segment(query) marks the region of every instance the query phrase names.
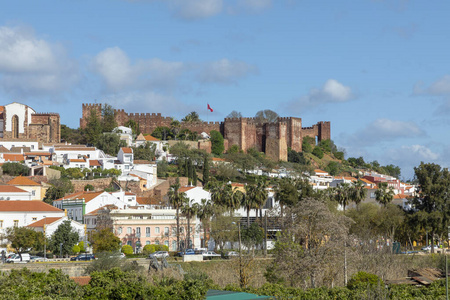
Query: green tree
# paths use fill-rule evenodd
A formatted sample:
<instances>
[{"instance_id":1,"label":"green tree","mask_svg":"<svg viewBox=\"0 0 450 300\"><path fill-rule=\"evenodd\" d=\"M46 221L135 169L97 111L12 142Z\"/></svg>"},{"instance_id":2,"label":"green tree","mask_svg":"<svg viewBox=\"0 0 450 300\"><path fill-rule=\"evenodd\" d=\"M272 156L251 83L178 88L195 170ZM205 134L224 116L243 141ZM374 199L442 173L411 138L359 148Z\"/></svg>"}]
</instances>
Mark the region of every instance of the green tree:
<instances>
[{"instance_id":1,"label":"green tree","mask_svg":"<svg viewBox=\"0 0 450 300\"><path fill-rule=\"evenodd\" d=\"M323 151L322 150L319 146L316 146L312 152L312 154L319 158L320 159L322 159L324 155Z\"/></svg>"},{"instance_id":2,"label":"green tree","mask_svg":"<svg viewBox=\"0 0 450 300\"><path fill-rule=\"evenodd\" d=\"M169 140L174 139L174 136L170 128L166 126L158 126L151 134L152 136L161 140Z\"/></svg>"},{"instance_id":3,"label":"green tree","mask_svg":"<svg viewBox=\"0 0 450 300\"><path fill-rule=\"evenodd\" d=\"M206 199L201 199L201 203L197 206L197 215L203 228L203 233L204 241L203 245L200 246L205 247L207 246L207 233L210 229L210 225L211 217L213 216L214 212L211 202Z\"/></svg>"},{"instance_id":4,"label":"green tree","mask_svg":"<svg viewBox=\"0 0 450 300\"><path fill-rule=\"evenodd\" d=\"M345 210L346 208L349 204L352 199L352 190L350 184L346 183L339 183L334 190L333 199L343 207L344 214L345 214Z\"/></svg>"},{"instance_id":5,"label":"green tree","mask_svg":"<svg viewBox=\"0 0 450 300\"><path fill-rule=\"evenodd\" d=\"M102 115L101 122L102 132L112 132L114 128L118 127L117 126L117 122L115 120L115 113L113 107L110 105L105 103L102 108Z\"/></svg>"},{"instance_id":6,"label":"green tree","mask_svg":"<svg viewBox=\"0 0 450 300\"><path fill-rule=\"evenodd\" d=\"M72 253L77 254L80 252L80 247L78 245L74 245L72 248Z\"/></svg>"},{"instance_id":7,"label":"green tree","mask_svg":"<svg viewBox=\"0 0 450 300\"><path fill-rule=\"evenodd\" d=\"M120 239L114 235L114 233L108 228L103 228L103 229L95 231L90 237L90 241L93 248L94 253L101 252L109 251L110 252L118 251L120 248Z\"/></svg>"},{"instance_id":8,"label":"green tree","mask_svg":"<svg viewBox=\"0 0 450 300\"><path fill-rule=\"evenodd\" d=\"M143 145L141 145L137 147L133 147L133 150L134 160L144 160L153 161L156 155L156 144L148 142L147 142Z\"/></svg>"},{"instance_id":9,"label":"green tree","mask_svg":"<svg viewBox=\"0 0 450 300\"><path fill-rule=\"evenodd\" d=\"M448 219L449 205L449 197L450 175L447 168L442 169L439 165L432 163L422 163L419 166L414 168L415 174L419 185L419 189L416 197L411 201L413 207L416 211L416 219L421 226L426 230L431 233L431 252L434 253L434 235L449 225Z\"/></svg>"},{"instance_id":10,"label":"green tree","mask_svg":"<svg viewBox=\"0 0 450 300\"><path fill-rule=\"evenodd\" d=\"M5 162L2 166L3 173L6 174L13 176L28 176L29 174L30 169L26 166L20 163Z\"/></svg>"},{"instance_id":11,"label":"green tree","mask_svg":"<svg viewBox=\"0 0 450 300\"><path fill-rule=\"evenodd\" d=\"M186 115L182 120L182 122L191 123L202 122L202 121L199 117L198 113L194 111Z\"/></svg>"},{"instance_id":12,"label":"green tree","mask_svg":"<svg viewBox=\"0 0 450 300\"><path fill-rule=\"evenodd\" d=\"M137 136L138 134L139 136L140 132L139 124L134 121L135 120L130 119L123 125L125 126L132 129L132 134Z\"/></svg>"},{"instance_id":13,"label":"green tree","mask_svg":"<svg viewBox=\"0 0 450 300\"><path fill-rule=\"evenodd\" d=\"M308 136L304 136L302 140L302 151L307 153L311 153L316 142L314 138Z\"/></svg>"},{"instance_id":14,"label":"green tree","mask_svg":"<svg viewBox=\"0 0 450 300\"><path fill-rule=\"evenodd\" d=\"M68 193L74 192L74 188L71 182L71 181L66 178L61 178L59 179L54 179L50 181L51 187L47 190L44 198L43 201L51 205L53 201L59 199L63 197Z\"/></svg>"},{"instance_id":15,"label":"green tree","mask_svg":"<svg viewBox=\"0 0 450 300\"><path fill-rule=\"evenodd\" d=\"M39 233L30 228L24 227L10 227L6 229L6 239L11 242L11 247L15 249L19 254L23 252L27 251L31 248L35 250L40 250L44 244L44 237L43 233Z\"/></svg>"},{"instance_id":16,"label":"green tree","mask_svg":"<svg viewBox=\"0 0 450 300\"><path fill-rule=\"evenodd\" d=\"M95 109L92 109L87 120L87 122L86 126L84 130L84 134L86 139L86 142L90 144L95 145L97 141L102 134L102 126L101 121Z\"/></svg>"},{"instance_id":17,"label":"green tree","mask_svg":"<svg viewBox=\"0 0 450 300\"><path fill-rule=\"evenodd\" d=\"M75 229L71 227L71 221L67 220L60 224L56 230L52 235L49 243L49 247L55 255L60 253L60 246L62 243L61 251L63 255L70 254L73 246L77 244L79 240L79 234Z\"/></svg>"},{"instance_id":18,"label":"green tree","mask_svg":"<svg viewBox=\"0 0 450 300\"><path fill-rule=\"evenodd\" d=\"M155 245L148 244L143 247L143 251L144 255L148 255L155 252L156 251L155 249Z\"/></svg>"},{"instance_id":19,"label":"green tree","mask_svg":"<svg viewBox=\"0 0 450 300\"><path fill-rule=\"evenodd\" d=\"M208 184L210 177L210 167L209 169L210 162L209 155L207 154L204 155L203 164L203 184L204 186Z\"/></svg>"},{"instance_id":20,"label":"green tree","mask_svg":"<svg viewBox=\"0 0 450 300\"><path fill-rule=\"evenodd\" d=\"M180 214L180 208L182 207L183 203L183 195L185 195L186 194L179 192L180 186L179 180L178 177L175 183L176 184L171 185L170 188L168 192L169 203L170 203L172 207L176 209L176 227L177 243L177 247L179 251L180 249L180 217L179 212Z\"/></svg>"},{"instance_id":21,"label":"green tree","mask_svg":"<svg viewBox=\"0 0 450 300\"><path fill-rule=\"evenodd\" d=\"M122 251L125 255L129 255L133 254L133 250L132 246L128 245L123 245L121 249L121 253Z\"/></svg>"},{"instance_id":22,"label":"green tree","mask_svg":"<svg viewBox=\"0 0 450 300\"><path fill-rule=\"evenodd\" d=\"M193 218L197 215L198 207L198 205L194 205L192 201L186 196L184 195L182 199L182 205L180 209L181 209L182 214L186 216L187 222L187 235L185 245L186 248L193 248L195 247L194 242L194 238L191 239L191 228L190 223L192 219Z\"/></svg>"},{"instance_id":23,"label":"green tree","mask_svg":"<svg viewBox=\"0 0 450 300\"><path fill-rule=\"evenodd\" d=\"M335 176L339 174L340 174L341 170L341 164L338 162L334 161L330 161L326 167L325 169L330 175Z\"/></svg>"},{"instance_id":24,"label":"green tree","mask_svg":"<svg viewBox=\"0 0 450 300\"><path fill-rule=\"evenodd\" d=\"M125 141L124 140L120 140L120 135L116 133L114 133L106 132L99 136L95 144L96 147L102 150L107 154L111 155L112 156L116 156L119 151L121 147L125 147L127 146Z\"/></svg>"},{"instance_id":25,"label":"green tree","mask_svg":"<svg viewBox=\"0 0 450 300\"><path fill-rule=\"evenodd\" d=\"M248 248L255 249L256 245L260 245L263 241L264 237L264 230L255 222L248 227L241 230L241 235L243 244Z\"/></svg>"},{"instance_id":26,"label":"green tree","mask_svg":"<svg viewBox=\"0 0 450 300\"><path fill-rule=\"evenodd\" d=\"M392 186L388 187L388 183L382 182L378 184L378 189L375 191L376 201L383 205L385 208L393 199L395 194Z\"/></svg>"},{"instance_id":27,"label":"green tree","mask_svg":"<svg viewBox=\"0 0 450 300\"><path fill-rule=\"evenodd\" d=\"M84 186L84 191L94 191L95 189L93 185L89 184L88 184Z\"/></svg>"},{"instance_id":28,"label":"green tree","mask_svg":"<svg viewBox=\"0 0 450 300\"><path fill-rule=\"evenodd\" d=\"M216 155L220 157L223 153L225 148L224 147L224 139L221 133L217 131L213 130L210 132L211 140L211 152Z\"/></svg>"}]
</instances>

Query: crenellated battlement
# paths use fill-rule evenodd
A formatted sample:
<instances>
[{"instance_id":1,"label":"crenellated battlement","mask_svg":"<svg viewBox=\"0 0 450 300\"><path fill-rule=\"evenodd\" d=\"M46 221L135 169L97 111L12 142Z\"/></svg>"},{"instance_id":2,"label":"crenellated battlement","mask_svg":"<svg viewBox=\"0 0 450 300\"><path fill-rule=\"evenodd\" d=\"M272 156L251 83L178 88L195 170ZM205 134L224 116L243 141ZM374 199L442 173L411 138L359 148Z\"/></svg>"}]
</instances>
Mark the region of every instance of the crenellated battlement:
<instances>
[{"instance_id":1,"label":"crenellated battlement","mask_svg":"<svg viewBox=\"0 0 450 300\"><path fill-rule=\"evenodd\" d=\"M318 141L331 138L330 133L331 126L329 121L321 121L310 127L302 127L302 119L298 117L279 117L275 122L261 122L261 118L249 117L242 117L238 118L226 118L221 122L217 121L207 122L199 122L193 123L181 122L181 128L185 128L198 133L204 132L209 133L213 130L219 131L223 135L227 142L226 149L233 145L238 145L240 149L246 151L251 148L255 148L259 151L265 152L267 156L277 160L287 160L287 149L290 148L296 151L301 151L302 141L303 137L307 136L316 137ZM115 109L115 119L118 125L123 125L130 120L132 120L139 124L140 131L145 134L151 134L156 128L161 126L170 127L173 120L171 117L162 116L161 113L128 113L121 109ZM101 118L102 104L83 104L83 116L80 120L80 127L85 128L87 120L93 108Z\"/></svg>"},{"instance_id":2,"label":"crenellated battlement","mask_svg":"<svg viewBox=\"0 0 450 300\"><path fill-rule=\"evenodd\" d=\"M58 116L59 118L59 113L49 112L45 112L43 113L33 113L32 116Z\"/></svg>"}]
</instances>

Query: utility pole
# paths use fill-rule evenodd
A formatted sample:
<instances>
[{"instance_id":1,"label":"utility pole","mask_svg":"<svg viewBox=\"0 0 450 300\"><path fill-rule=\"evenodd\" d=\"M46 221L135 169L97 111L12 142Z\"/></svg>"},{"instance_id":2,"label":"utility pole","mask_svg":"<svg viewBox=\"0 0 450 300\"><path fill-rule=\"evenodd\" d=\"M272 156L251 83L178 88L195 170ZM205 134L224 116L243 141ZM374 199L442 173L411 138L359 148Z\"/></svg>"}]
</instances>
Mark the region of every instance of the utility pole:
<instances>
[{"instance_id":1,"label":"utility pole","mask_svg":"<svg viewBox=\"0 0 450 300\"><path fill-rule=\"evenodd\" d=\"M267 233L268 235L267 229L268 225L267 227L267 211L265 211L265 225L264 234L265 232L264 239L264 256L266 259L267 255Z\"/></svg>"}]
</instances>

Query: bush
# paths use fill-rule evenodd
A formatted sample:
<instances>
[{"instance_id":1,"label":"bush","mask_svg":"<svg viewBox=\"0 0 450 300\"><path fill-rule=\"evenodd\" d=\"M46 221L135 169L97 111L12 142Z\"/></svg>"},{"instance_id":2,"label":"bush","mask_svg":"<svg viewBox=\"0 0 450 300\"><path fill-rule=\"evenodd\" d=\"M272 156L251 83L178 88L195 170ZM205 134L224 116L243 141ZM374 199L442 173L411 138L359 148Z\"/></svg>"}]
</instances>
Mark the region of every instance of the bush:
<instances>
[{"instance_id":1,"label":"bush","mask_svg":"<svg viewBox=\"0 0 450 300\"><path fill-rule=\"evenodd\" d=\"M151 245L149 244L150 245L145 245L143 249L143 254L148 255L155 252L156 251L155 249L155 245Z\"/></svg>"},{"instance_id":2,"label":"bush","mask_svg":"<svg viewBox=\"0 0 450 300\"><path fill-rule=\"evenodd\" d=\"M348 288L352 290L360 288L362 289L366 289L369 287L373 287L377 286L382 283L382 281L377 275L364 272L361 271L353 275L349 281L347 285Z\"/></svg>"},{"instance_id":3,"label":"bush","mask_svg":"<svg viewBox=\"0 0 450 300\"><path fill-rule=\"evenodd\" d=\"M169 247L165 245L154 245L155 247L155 251L169 251Z\"/></svg>"},{"instance_id":4,"label":"bush","mask_svg":"<svg viewBox=\"0 0 450 300\"><path fill-rule=\"evenodd\" d=\"M7 162L2 165L2 167L3 173L6 174L13 176L20 176L18 175L24 176L28 176L29 174L29 169L27 166L23 165L20 163L15 163Z\"/></svg>"},{"instance_id":5,"label":"bush","mask_svg":"<svg viewBox=\"0 0 450 300\"><path fill-rule=\"evenodd\" d=\"M128 255L133 254L133 250L132 246L128 245L123 245L121 251L126 255Z\"/></svg>"},{"instance_id":6,"label":"bush","mask_svg":"<svg viewBox=\"0 0 450 300\"><path fill-rule=\"evenodd\" d=\"M80 247L78 245L74 245L72 248L72 252L75 254L78 254L80 251Z\"/></svg>"},{"instance_id":7,"label":"bush","mask_svg":"<svg viewBox=\"0 0 450 300\"><path fill-rule=\"evenodd\" d=\"M312 154L319 158L320 159L322 159L324 155L324 154L321 148L317 146L316 146L312 152Z\"/></svg>"},{"instance_id":8,"label":"bush","mask_svg":"<svg viewBox=\"0 0 450 300\"><path fill-rule=\"evenodd\" d=\"M211 152L216 155L220 157L223 153L225 148L224 147L224 139L220 132L213 130L210 132L211 140Z\"/></svg>"},{"instance_id":9,"label":"bush","mask_svg":"<svg viewBox=\"0 0 450 300\"><path fill-rule=\"evenodd\" d=\"M84 186L84 191L94 191L95 189L93 185L89 184L88 184Z\"/></svg>"}]
</instances>

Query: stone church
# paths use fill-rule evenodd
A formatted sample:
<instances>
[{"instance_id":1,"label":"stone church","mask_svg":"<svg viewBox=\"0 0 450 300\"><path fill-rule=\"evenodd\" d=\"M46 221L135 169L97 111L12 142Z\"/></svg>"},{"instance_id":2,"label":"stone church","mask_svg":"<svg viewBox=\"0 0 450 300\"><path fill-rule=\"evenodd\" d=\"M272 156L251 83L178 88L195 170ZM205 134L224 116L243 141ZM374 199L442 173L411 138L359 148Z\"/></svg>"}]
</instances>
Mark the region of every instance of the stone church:
<instances>
[{"instance_id":1,"label":"stone church","mask_svg":"<svg viewBox=\"0 0 450 300\"><path fill-rule=\"evenodd\" d=\"M0 106L0 140L11 141L11 140L34 141L41 143L59 143L61 138L60 117L58 113L38 113L33 109L26 105L15 102L4 106Z\"/></svg>"}]
</instances>

